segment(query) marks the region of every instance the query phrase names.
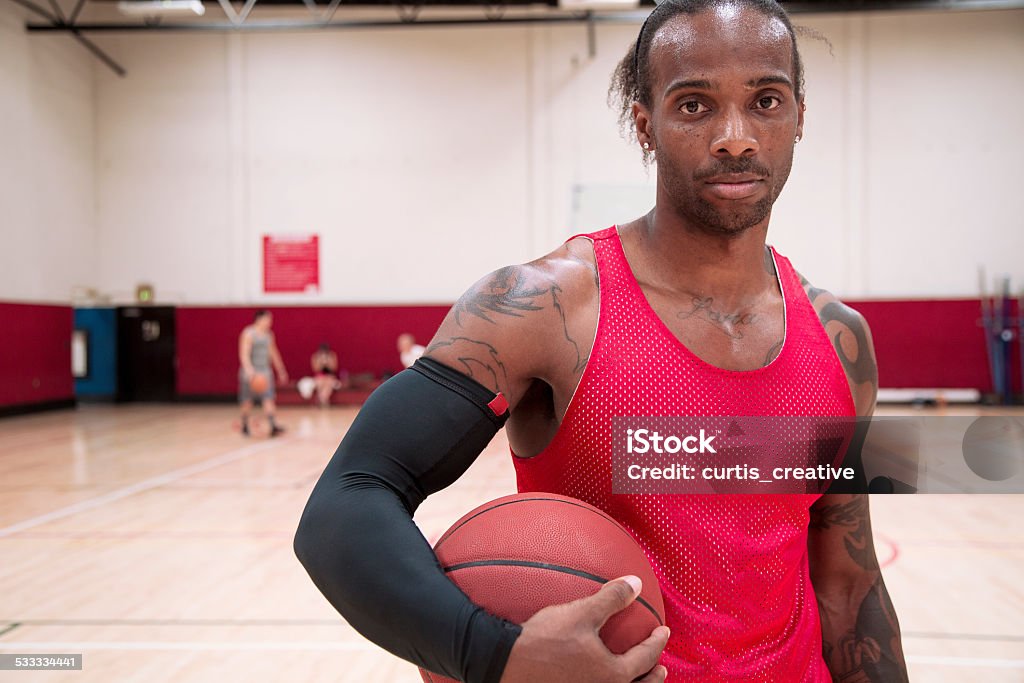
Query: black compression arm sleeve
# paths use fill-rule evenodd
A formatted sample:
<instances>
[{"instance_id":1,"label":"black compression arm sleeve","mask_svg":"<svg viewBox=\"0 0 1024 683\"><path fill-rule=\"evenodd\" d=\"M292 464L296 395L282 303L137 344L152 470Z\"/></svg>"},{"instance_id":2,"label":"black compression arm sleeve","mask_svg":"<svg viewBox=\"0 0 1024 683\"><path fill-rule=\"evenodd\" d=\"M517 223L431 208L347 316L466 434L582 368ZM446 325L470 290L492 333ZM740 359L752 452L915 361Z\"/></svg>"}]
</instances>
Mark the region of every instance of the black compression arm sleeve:
<instances>
[{"instance_id":1,"label":"black compression arm sleeve","mask_svg":"<svg viewBox=\"0 0 1024 683\"><path fill-rule=\"evenodd\" d=\"M472 683L497 683L521 627L501 619L477 606L445 575L427 541L412 520L413 513L426 496L449 485L463 473L498 431L508 413L498 417L487 405L496 395L472 380L431 359L420 359L412 368L396 375L376 390L366 402L315 487L303 513L294 542L296 554L321 592L358 632L394 654L434 672Z\"/></svg>"}]
</instances>

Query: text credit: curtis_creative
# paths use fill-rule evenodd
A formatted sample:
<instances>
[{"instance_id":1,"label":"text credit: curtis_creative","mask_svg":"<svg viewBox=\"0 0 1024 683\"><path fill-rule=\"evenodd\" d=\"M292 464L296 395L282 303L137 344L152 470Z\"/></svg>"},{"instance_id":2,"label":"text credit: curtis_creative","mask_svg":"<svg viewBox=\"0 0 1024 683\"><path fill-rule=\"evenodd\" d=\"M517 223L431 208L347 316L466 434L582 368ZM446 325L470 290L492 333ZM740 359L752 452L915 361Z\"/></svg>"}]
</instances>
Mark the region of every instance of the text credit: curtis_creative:
<instances>
[{"instance_id":1,"label":"text credit: curtis_creative","mask_svg":"<svg viewBox=\"0 0 1024 683\"><path fill-rule=\"evenodd\" d=\"M613 494L746 493L823 493L837 480L853 481L855 470L843 464L857 423L847 418L823 417L649 417L613 417Z\"/></svg>"}]
</instances>

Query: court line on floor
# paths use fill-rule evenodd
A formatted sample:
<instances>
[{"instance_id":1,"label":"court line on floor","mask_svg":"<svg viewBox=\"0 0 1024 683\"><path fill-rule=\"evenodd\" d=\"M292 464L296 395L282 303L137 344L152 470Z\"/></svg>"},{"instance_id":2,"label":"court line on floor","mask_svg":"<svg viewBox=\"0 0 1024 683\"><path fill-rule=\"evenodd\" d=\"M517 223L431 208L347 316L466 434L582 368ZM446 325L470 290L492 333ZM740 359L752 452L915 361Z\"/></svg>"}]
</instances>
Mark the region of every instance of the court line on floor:
<instances>
[{"instance_id":1,"label":"court line on floor","mask_svg":"<svg viewBox=\"0 0 1024 683\"><path fill-rule=\"evenodd\" d=\"M26 619L18 620L0 619L0 623L9 623L8 627L0 631L0 636L20 626L180 626L185 627L206 626L257 627L268 626L277 627L300 626L336 626L343 623L341 619L309 619L263 618L244 619L232 618L186 618L120 619L116 618L76 619ZM902 631L903 638L946 640L964 640L998 642L1024 642L1024 635L955 633L916 631Z\"/></svg>"},{"instance_id":2,"label":"court line on floor","mask_svg":"<svg viewBox=\"0 0 1024 683\"><path fill-rule=\"evenodd\" d=\"M54 521L122 499L138 493L150 490L192 475L197 474L275 447L286 441L286 439L248 445L198 463L177 469L110 492L106 494L79 502L23 521L13 525L0 529L0 538L8 536Z\"/></svg>"},{"instance_id":3,"label":"court line on floor","mask_svg":"<svg viewBox=\"0 0 1024 683\"><path fill-rule=\"evenodd\" d=\"M939 632L928 632L902 631L901 635L905 638L914 638L944 640L968 640L1002 642L1024 642L1024 635L992 634L943 633Z\"/></svg>"},{"instance_id":4,"label":"court line on floor","mask_svg":"<svg viewBox=\"0 0 1024 683\"><path fill-rule=\"evenodd\" d=\"M882 534L876 534L876 538L879 543L888 546L890 552L889 553L888 557L878 561L879 568L885 568L894 563L900 554L900 548L898 543Z\"/></svg>"},{"instance_id":5,"label":"court line on floor","mask_svg":"<svg viewBox=\"0 0 1024 683\"><path fill-rule=\"evenodd\" d=\"M49 619L31 619L14 621L0 620L0 623L10 623L14 626L173 626L275 626L335 626L344 624L343 620L339 617L335 619L204 619Z\"/></svg>"},{"instance_id":6,"label":"court line on floor","mask_svg":"<svg viewBox=\"0 0 1024 683\"><path fill-rule=\"evenodd\" d=\"M952 667L991 668L1010 669L1024 669L1024 659L973 658L963 657L941 656L907 655L905 658L908 663L915 664L928 664Z\"/></svg>"},{"instance_id":7,"label":"court line on floor","mask_svg":"<svg viewBox=\"0 0 1024 683\"><path fill-rule=\"evenodd\" d=\"M265 651L269 650L286 651L385 651L370 642L356 642L346 643L330 641L252 641L248 642L228 641L68 641L59 642L37 641L27 642L9 641L0 643L0 650L17 651L47 649L53 651L79 652L93 650L148 650L199 651Z\"/></svg>"},{"instance_id":8,"label":"court line on floor","mask_svg":"<svg viewBox=\"0 0 1024 683\"><path fill-rule=\"evenodd\" d=\"M1024 549L1024 541L954 539L949 540L920 540L900 541L903 546L924 547L955 548L984 549L1007 550L1017 550Z\"/></svg>"},{"instance_id":9,"label":"court line on floor","mask_svg":"<svg viewBox=\"0 0 1024 683\"><path fill-rule=\"evenodd\" d=\"M329 641L261 641L240 642L235 641L15 641L0 642L0 650L15 651L38 650L65 651L115 650L170 651L380 651L379 647L369 642L344 643ZM1010 659L907 655L906 662L914 664L931 664L953 667L1024 669L1024 659Z\"/></svg>"},{"instance_id":10,"label":"court line on floor","mask_svg":"<svg viewBox=\"0 0 1024 683\"><path fill-rule=\"evenodd\" d=\"M204 482L188 483L176 483L167 487L176 490L210 490L219 491L223 490L234 491L263 490L291 490L305 488L311 482L284 480L284 483L268 482L258 482L250 484L240 483L208 483ZM75 493L104 488L101 484L81 485L22 485L0 486L0 493L35 493L42 492Z\"/></svg>"},{"instance_id":11,"label":"court line on floor","mask_svg":"<svg viewBox=\"0 0 1024 683\"><path fill-rule=\"evenodd\" d=\"M166 531L138 530L139 531L109 532L78 531L58 532L22 532L14 536L4 537L0 536L0 540L20 541L27 540L64 540L143 541L168 540L178 541L187 540L267 540L293 538L295 530L239 532Z\"/></svg>"},{"instance_id":12,"label":"court line on floor","mask_svg":"<svg viewBox=\"0 0 1024 683\"><path fill-rule=\"evenodd\" d=\"M169 539L175 540L188 539L243 539L247 538L262 539L289 537L294 534L294 530L278 530L241 532L221 531L169 531L139 530L137 531L39 531L31 533L17 532L17 537L7 540L52 539L134 540L141 539L146 540ZM901 554L900 547L903 543L897 544L888 539L879 538L879 548L887 547L890 551L883 557L880 553L879 566L884 568L894 563ZM994 550L1013 550L1024 549L1024 544L992 542L984 548ZM211 490L207 487L167 486L167 490ZM432 546L442 534L444 530L437 530L427 534L428 541ZM973 547L973 544L949 544L949 548L965 545ZM281 489L293 490L297 487L287 486ZM6 536L0 532L0 541ZM231 490L248 490L241 487ZM261 491L270 487L261 487Z\"/></svg>"}]
</instances>

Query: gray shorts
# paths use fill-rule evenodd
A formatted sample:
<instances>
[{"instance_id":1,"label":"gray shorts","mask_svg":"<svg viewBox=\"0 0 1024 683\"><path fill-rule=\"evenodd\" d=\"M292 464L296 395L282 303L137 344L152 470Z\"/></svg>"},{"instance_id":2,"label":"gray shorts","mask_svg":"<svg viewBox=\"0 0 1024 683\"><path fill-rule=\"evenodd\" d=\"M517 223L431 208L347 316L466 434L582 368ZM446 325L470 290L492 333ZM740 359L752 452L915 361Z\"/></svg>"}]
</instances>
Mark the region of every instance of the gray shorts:
<instances>
[{"instance_id":1,"label":"gray shorts","mask_svg":"<svg viewBox=\"0 0 1024 683\"><path fill-rule=\"evenodd\" d=\"M274 376L270 368L265 369L255 368L256 373L265 374L269 381L269 386L267 390L261 394L255 394L252 390L249 383L246 379L244 369L239 368L239 385L238 394L240 403L255 400L275 400L276 394Z\"/></svg>"}]
</instances>

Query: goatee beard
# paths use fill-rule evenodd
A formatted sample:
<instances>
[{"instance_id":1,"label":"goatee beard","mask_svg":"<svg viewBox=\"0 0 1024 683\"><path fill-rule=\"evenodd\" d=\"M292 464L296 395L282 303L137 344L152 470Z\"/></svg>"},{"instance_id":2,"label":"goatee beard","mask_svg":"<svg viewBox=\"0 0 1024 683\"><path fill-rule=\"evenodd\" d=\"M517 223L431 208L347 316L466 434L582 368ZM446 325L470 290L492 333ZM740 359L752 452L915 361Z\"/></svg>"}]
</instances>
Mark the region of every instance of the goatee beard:
<instances>
[{"instance_id":1,"label":"goatee beard","mask_svg":"<svg viewBox=\"0 0 1024 683\"><path fill-rule=\"evenodd\" d=\"M692 214L696 220L710 232L721 235L733 236L741 234L747 230L758 225L770 216L774 200L770 195L764 197L748 208L730 213L723 212L719 210L709 202L698 196L690 207L679 207L682 211Z\"/></svg>"}]
</instances>

